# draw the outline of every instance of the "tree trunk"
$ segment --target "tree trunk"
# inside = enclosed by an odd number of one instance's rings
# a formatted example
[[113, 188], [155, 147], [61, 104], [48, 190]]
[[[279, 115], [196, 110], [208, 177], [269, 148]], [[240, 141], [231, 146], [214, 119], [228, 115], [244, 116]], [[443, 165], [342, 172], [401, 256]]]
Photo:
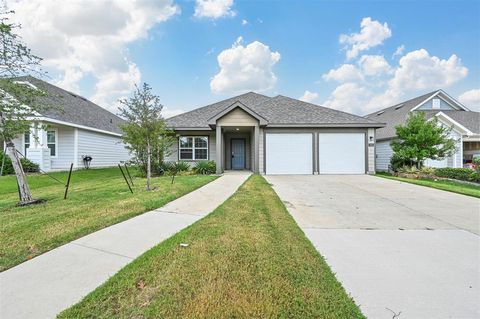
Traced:
[[7, 149], [7, 153], [11, 160], [14, 171], [16, 176], [19, 195], [20, 200], [19, 205], [26, 205], [31, 203], [35, 201], [32, 196], [30, 191], [25, 173], [24, 173], [22, 165], [14, 144], [11, 140], [6, 141]]
[[152, 189], [150, 188], [151, 170], [151, 147], [149, 142], [147, 142], [147, 185], [146, 189], [148, 190]]

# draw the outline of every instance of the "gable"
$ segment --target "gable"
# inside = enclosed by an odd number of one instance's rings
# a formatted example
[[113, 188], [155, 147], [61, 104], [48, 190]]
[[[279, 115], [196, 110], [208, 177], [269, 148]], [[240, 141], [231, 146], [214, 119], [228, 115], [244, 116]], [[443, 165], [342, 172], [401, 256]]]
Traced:
[[249, 126], [258, 125], [259, 121], [239, 107], [237, 107], [232, 110], [217, 120], [217, 124], [223, 126]]
[[424, 102], [424, 103], [419, 106], [418, 106], [417, 110], [456, 110], [456, 108], [439, 96], [437, 95]]

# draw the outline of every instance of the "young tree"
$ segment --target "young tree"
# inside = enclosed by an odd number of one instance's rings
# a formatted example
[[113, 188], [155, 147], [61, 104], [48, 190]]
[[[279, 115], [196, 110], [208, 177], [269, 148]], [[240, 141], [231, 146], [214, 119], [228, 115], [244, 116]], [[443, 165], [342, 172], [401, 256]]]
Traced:
[[391, 142], [391, 146], [394, 152], [394, 157], [398, 160], [402, 160], [406, 163], [410, 162], [411, 164], [421, 168], [425, 159], [440, 160], [452, 155], [455, 150], [455, 141], [448, 136], [452, 129], [438, 124], [438, 120], [435, 116], [430, 120], [426, 120], [424, 112], [417, 112], [410, 115], [405, 125], [400, 125], [396, 126], [396, 132], [397, 138]]
[[15, 80], [16, 77], [32, 73], [39, 75], [43, 74], [40, 68], [41, 58], [33, 55], [29, 49], [22, 43], [21, 39], [15, 32], [20, 26], [10, 22], [9, 16], [15, 12], [0, 9], [0, 43], [0, 139], [3, 139], [7, 147], [7, 153], [11, 160], [16, 175], [20, 201], [19, 205], [26, 205], [37, 201], [32, 197], [24, 171], [14, 144], [13, 139], [20, 134], [23, 134], [30, 129], [30, 122], [28, 118], [39, 113], [48, 107], [37, 102], [39, 97], [46, 95], [39, 89]]
[[127, 123], [121, 126], [124, 133], [123, 139], [128, 148], [134, 153], [138, 164], [146, 166], [147, 183], [146, 187], [147, 191], [151, 189], [151, 181], [152, 159], [157, 162], [163, 160], [174, 141], [172, 134], [167, 128], [161, 113], [163, 106], [160, 102], [160, 98], [152, 93], [152, 88], [145, 82], [142, 87], [135, 86], [135, 90], [132, 97], [128, 99], [120, 99], [120, 115], [126, 119]]

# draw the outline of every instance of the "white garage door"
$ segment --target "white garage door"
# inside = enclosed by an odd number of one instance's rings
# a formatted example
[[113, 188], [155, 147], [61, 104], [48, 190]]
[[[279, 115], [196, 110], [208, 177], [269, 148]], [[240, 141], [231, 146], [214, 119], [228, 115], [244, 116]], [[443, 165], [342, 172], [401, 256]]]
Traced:
[[308, 133], [294, 134], [272, 134], [266, 134], [266, 174], [313, 174], [312, 159], [312, 141], [313, 135]]
[[319, 136], [319, 164], [320, 174], [365, 174], [365, 134], [361, 133], [321, 133]]

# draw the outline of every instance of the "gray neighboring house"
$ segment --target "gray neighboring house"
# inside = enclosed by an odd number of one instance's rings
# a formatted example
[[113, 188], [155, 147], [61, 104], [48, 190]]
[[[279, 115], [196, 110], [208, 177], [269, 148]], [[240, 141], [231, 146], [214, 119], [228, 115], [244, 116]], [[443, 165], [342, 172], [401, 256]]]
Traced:
[[450, 96], [442, 90], [437, 90], [426, 94], [397, 104], [370, 114], [365, 117], [369, 119], [386, 123], [385, 127], [377, 129], [376, 135], [377, 139], [376, 150], [376, 170], [380, 171], [384, 171], [388, 170], [393, 151], [390, 146], [390, 142], [396, 137], [395, 127], [400, 124], [404, 124], [412, 112], [424, 112], [427, 118], [431, 118], [436, 117], [440, 124], [452, 128], [450, 137], [456, 141], [456, 152], [451, 156], [442, 160], [427, 160], [425, 165], [433, 167], [446, 167], [461, 168], [465, 163], [470, 163], [474, 154], [480, 154], [480, 113], [472, 111]]
[[30, 131], [18, 137], [13, 141], [19, 151], [32, 161], [39, 164], [41, 169], [45, 171], [67, 170], [72, 162], [75, 168], [83, 168], [83, 156], [92, 156], [91, 166], [96, 168], [114, 166], [118, 163], [130, 159], [130, 155], [121, 139], [122, 133], [119, 127], [125, 121], [85, 98], [33, 77], [28, 76], [16, 78], [18, 82], [35, 87], [48, 93], [48, 97], [42, 97], [40, 102], [49, 105], [58, 106], [58, 108], [49, 110], [30, 118], [32, 122]]
[[177, 143], [166, 161], [187, 161], [192, 165], [201, 160], [214, 160], [217, 165], [217, 173], [227, 170], [249, 170], [263, 174], [370, 174], [375, 172], [375, 129], [385, 126], [377, 121], [316, 105], [280, 95], [272, 97], [250, 92], [209, 105], [167, 119], [167, 125], [176, 131]]

